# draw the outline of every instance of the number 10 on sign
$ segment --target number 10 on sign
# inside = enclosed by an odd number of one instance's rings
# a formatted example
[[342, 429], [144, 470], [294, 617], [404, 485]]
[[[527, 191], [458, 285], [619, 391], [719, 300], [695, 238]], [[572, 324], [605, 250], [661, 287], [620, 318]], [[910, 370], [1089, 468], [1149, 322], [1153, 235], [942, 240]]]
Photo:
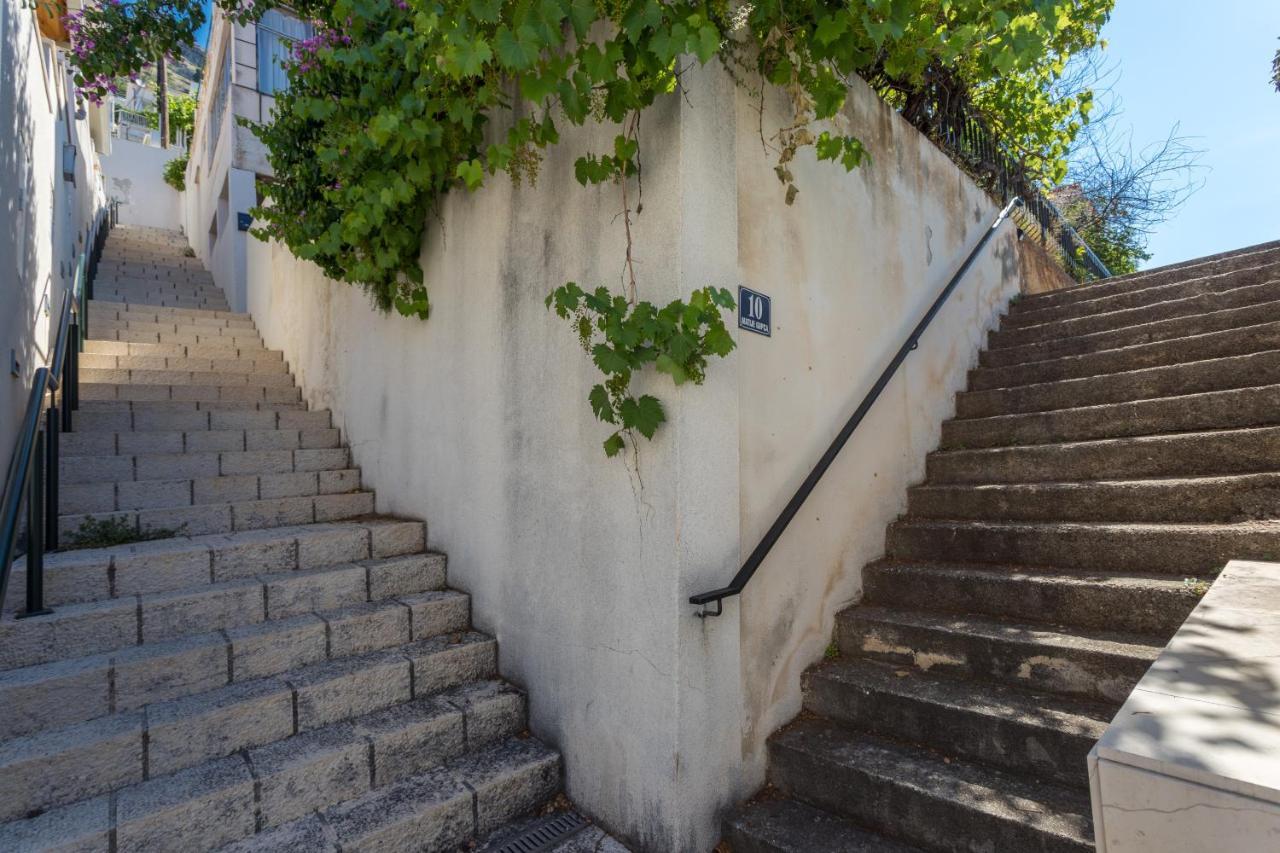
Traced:
[[742, 329], [766, 336], [771, 336], [771, 301], [770, 297], [740, 285], [739, 289], [738, 312], [738, 326]]

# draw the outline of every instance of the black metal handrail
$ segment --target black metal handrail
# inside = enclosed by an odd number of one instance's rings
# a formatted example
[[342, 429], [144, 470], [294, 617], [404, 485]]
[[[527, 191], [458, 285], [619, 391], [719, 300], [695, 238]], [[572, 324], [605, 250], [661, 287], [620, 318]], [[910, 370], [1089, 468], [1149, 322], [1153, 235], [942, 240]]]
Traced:
[[51, 613], [44, 603], [43, 574], [45, 552], [58, 547], [59, 459], [59, 434], [72, 429], [72, 411], [79, 407], [78, 383], [79, 363], [87, 321], [87, 303], [106, 235], [114, 221], [114, 212], [104, 207], [92, 223], [87, 245], [78, 258], [72, 287], [64, 293], [49, 365], [37, 368], [0, 499], [0, 606], [5, 601], [19, 540], [24, 503], [26, 510], [26, 604], [18, 619]]
[[[723, 611], [723, 600], [740, 594], [783, 534], [804, 503], [911, 352], [917, 348], [920, 338], [998, 228], [1022, 202], [1015, 196], [999, 213], [910, 334], [772, 525], [727, 586], [690, 596], [689, 603], [702, 607], [698, 617], [719, 616]], [[708, 609], [713, 602], [716, 610]]]

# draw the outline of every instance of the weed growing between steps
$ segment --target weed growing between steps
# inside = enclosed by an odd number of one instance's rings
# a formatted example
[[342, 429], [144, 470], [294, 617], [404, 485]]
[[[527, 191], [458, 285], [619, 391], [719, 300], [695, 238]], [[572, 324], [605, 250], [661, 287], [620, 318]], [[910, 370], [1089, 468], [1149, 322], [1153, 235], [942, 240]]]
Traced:
[[112, 517], [101, 519], [89, 517], [82, 523], [77, 531], [65, 537], [64, 550], [74, 550], [109, 547], [138, 542], [171, 538], [185, 534], [186, 524], [176, 528], [149, 528], [144, 531], [138, 529], [123, 517]]

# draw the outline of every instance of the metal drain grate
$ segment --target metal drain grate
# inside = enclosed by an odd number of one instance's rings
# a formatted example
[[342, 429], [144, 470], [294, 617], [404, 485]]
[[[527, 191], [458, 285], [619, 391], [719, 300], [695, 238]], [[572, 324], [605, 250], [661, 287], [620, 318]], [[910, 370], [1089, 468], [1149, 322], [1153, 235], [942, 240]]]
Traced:
[[527, 828], [518, 836], [495, 849], [492, 853], [543, 853], [589, 825], [585, 818], [575, 812], [569, 811], [552, 816]]

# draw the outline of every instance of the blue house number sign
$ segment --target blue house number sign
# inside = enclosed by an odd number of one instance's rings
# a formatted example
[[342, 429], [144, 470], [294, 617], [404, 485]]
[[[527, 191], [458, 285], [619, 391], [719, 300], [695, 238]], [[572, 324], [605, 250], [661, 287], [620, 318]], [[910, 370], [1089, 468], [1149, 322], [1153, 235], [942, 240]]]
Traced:
[[738, 313], [738, 326], [742, 329], [766, 336], [771, 336], [771, 297], [745, 287], [739, 286]]

